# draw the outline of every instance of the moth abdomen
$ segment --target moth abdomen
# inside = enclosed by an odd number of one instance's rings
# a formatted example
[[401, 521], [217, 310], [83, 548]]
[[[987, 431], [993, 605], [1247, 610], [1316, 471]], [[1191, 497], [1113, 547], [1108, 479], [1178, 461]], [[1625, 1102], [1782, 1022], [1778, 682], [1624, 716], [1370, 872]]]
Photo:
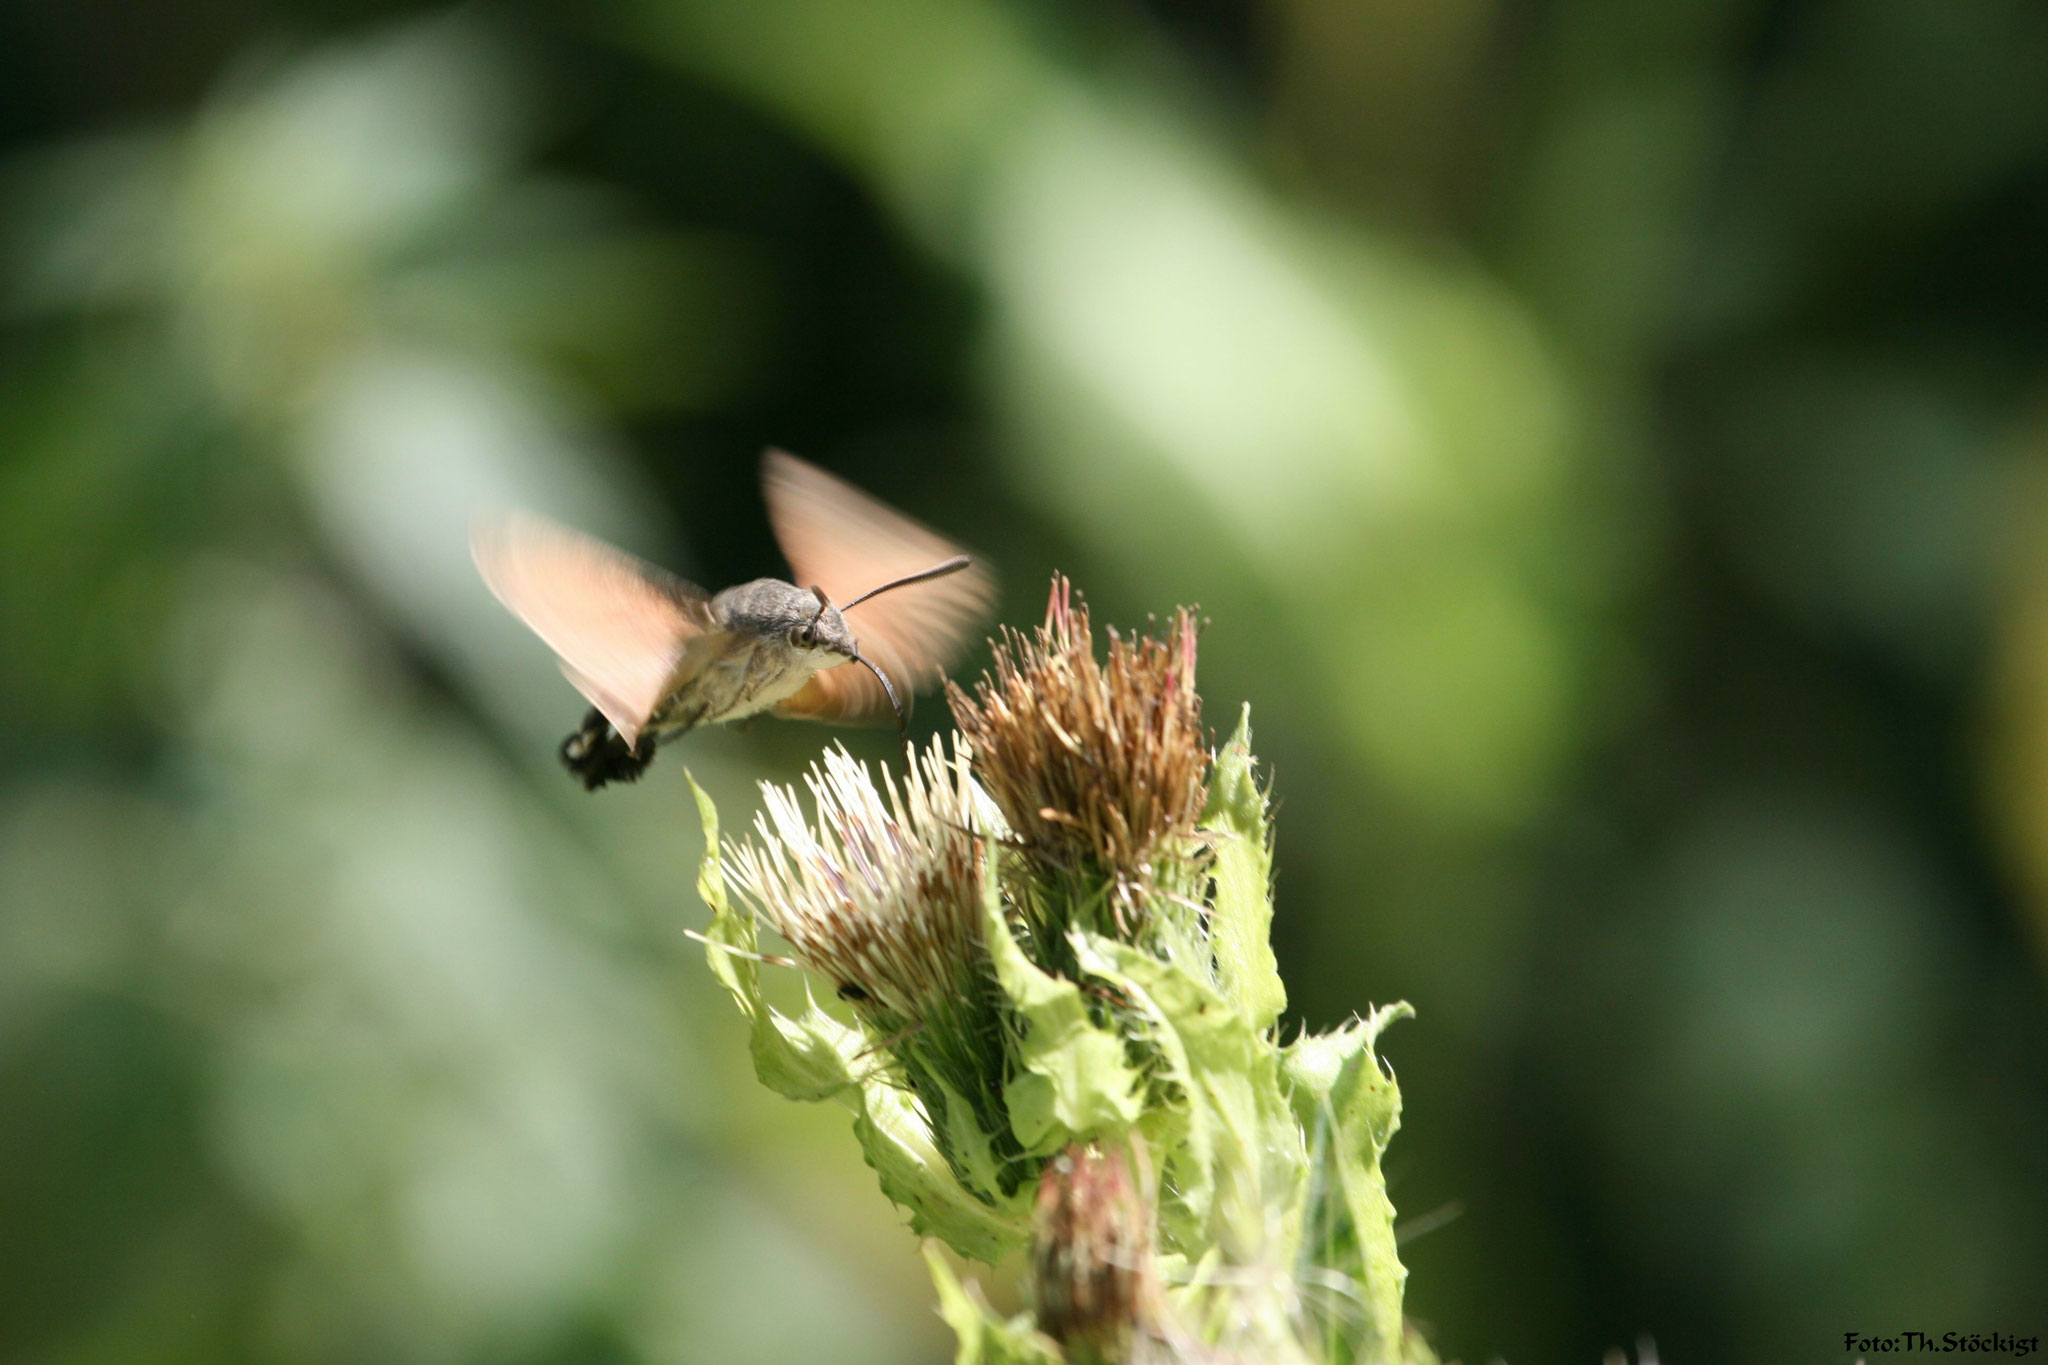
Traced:
[[640, 777], [652, 760], [653, 744], [649, 740], [646, 755], [636, 754], [599, 710], [590, 708], [578, 728], [563, 741], [558, 753], [564, 766], [581, 781], [587, 791], [595, 791], [612, 782], [632, 782]]

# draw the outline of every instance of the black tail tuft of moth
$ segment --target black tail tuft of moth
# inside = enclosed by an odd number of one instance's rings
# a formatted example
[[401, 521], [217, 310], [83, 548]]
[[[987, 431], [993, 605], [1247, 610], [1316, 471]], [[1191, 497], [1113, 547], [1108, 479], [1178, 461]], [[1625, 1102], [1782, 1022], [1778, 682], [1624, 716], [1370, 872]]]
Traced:
[[639, 778], [652, 760], [653, 746], [650, 740], [647, 754], [637, 755], [597, 709], [593, 708], [587, 712], [578, 729], [563, 741], [559, 753], [564, 766], [581, 781], [587, 791], [595, 791], [612, 782], [632, 782]]

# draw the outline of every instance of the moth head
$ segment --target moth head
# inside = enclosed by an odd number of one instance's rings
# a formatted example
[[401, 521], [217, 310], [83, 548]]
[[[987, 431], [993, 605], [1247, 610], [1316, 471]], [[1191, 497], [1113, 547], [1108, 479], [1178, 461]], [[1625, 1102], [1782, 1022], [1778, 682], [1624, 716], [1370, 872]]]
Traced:
[[786, 634], [791, 647], [801, 652], [821, 651], [848, 659], [858, 657], [858, 645], [843, 615], [830, 601], [823, 589], [814, 587], [810, 590], [815, 599], [816, 607], [791, 624]]
[[861, 653], [842, 613], [882, 594], [960, 572], [972, 566], [966, 555], [956, 555], [931, 567], [887, 581], [836, 607], [824, 587], [813, 585], [809, 590], [816, 604], [814, 612], [790, 627], [788, 639], [792, 648], [805, 652], [822, 650], [845, 657], [870, 672], [881, 687], [896, 718], [900, 735], [907, 721], [901, 698], [886, 671]]
[[[840, 609], [833, 605], [827, 592], [822, 587], [814, 586], [810, 589], [816, 604], [816, 610], [790, 627], [788, 637], [790, 645], [800, 652], [823, 652], [842, 657], [864, 668], [876, 678], [887, 698], [901, 731], [907, 721], [901, 700], [887, 674], [872, 661], [862, 655]], [[874, 593], [870, 592], [849, 605], [855, 605]]]

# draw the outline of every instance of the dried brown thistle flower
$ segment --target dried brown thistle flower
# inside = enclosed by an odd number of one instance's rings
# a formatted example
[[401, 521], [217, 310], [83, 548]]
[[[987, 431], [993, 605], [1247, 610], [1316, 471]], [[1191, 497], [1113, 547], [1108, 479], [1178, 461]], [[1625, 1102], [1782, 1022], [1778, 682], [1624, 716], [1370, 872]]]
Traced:
[[1096, 1146], [1075, 1144], [1052, 1160], [1041, 1176], [1033, 1208], [1033, 1275], [1038, 1328], [1063, 1346], [1070, 1361], [1124, 1361], [1157, 1330], [1161, 1303], [1153, 1246], [1149, 1201], [1124, 1154]]
[[987, 962], [982, 943], [982, 830], [987, 825], [965, 755], [958, 746], [949, 760], [939, 739], [908, 768], [901, 786], [885, 770], [882, 790], [843, 748], [832, 748], [806, 778], [818, 813], [815, 830], [805, 820], [794, 789], [763, 784], [765, 808], [756, 819], [756, 838], [727, 851], [733, 883], [786, 939], [804, 965], [835, 982], [839, 994], [868, 1016], [900, 1028], [915, 1025], [968, 993]]
[[1190, 612], [1177, 610], [1162, 637], [1124, 637], [1111, 629], [1106, 661], [1096, 660], [1088, 610], [1075, 601], [1068, 580], [1054, 576], [1045, 623], [1028, 636], [1007, 628], [995, 647], [994, 669], [969, 693], [949, 684], [948, 698], [957, 724], [972, 746], [977, 774], [1009, 824], [1015, 838], [1033, 858], [1062, 872], [1113, 884], [1120, 925], [1137, 892], [1150, 885], [1155, 862], [1172, 842], [1191, 835], [1204, 804], [1207, 752], [1195, 686], [1196, 628]]

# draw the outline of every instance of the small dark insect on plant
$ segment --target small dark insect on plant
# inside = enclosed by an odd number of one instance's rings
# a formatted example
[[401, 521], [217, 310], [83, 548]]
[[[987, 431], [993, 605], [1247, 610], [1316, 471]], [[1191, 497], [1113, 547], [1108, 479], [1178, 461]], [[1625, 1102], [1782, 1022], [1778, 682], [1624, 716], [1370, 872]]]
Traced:
[[515, 514], [479, 523], [472, 536], [473, 557], [492, 592], [554, 651], [566, 676], [592, 705], [580, 726], [561, 744], [561, 760], [588, 790], [639, 777], [657, 745], [698, 726], [742, 720], [762, 713], [840, 723], [866, 723], [890, 714], [903, 724], [902, 688], [913, 692], [936, 682], [989, 613], [993, 599], [992, 576], [953, 544], [842, 481], [782, 451], [769, 450], [762, 460], [763, 490], [774, 531], [799, 583], [764, 577], [714, 594], [591, 537], [530, 514]]

